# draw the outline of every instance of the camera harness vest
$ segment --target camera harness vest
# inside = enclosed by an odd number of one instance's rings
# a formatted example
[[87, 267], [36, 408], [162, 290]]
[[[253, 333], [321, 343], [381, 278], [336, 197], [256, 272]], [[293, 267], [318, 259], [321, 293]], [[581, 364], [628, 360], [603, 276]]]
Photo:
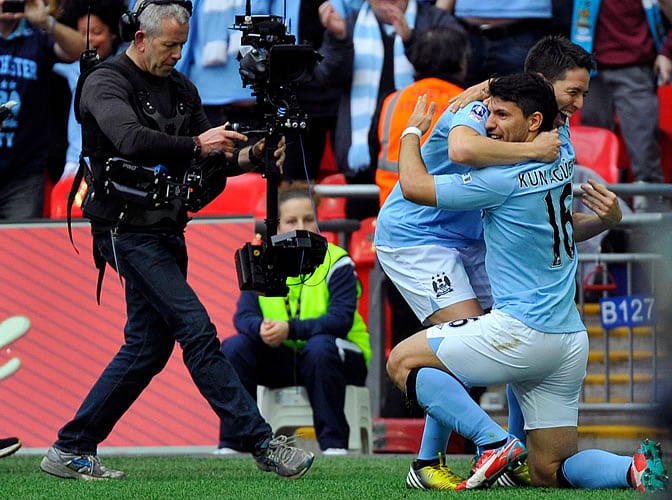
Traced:
[[[170, 74], [171, 90], [175, 103], [175, 112], [173, 117], [165, 117], [153, 102], [146, 83], [138, 73], [130, 70], [120, 60], [120, 56], [104, 62], [96, 64], [81, 73], [78, 81], [74, 98], [74, 108], [77, 121], [82, 123], [79, 107], [82, 89], [85, 81], [92, 72], [102, 68], [112, 68], [123, 76], [133, 87], [135, 98], [133, 105], [140, 120], [150, 127], [170, 135], [178, 135], [188, 119], [187, 106], [187, 95], [185, 87], [176, 75]], [[85, 177], [88, 187], [86, 197], [92, 201], [97, 190], [99, 196], [104, 195], [104, 187], [105, 175], [104, 166], [100, 164], [100, 159], [113, 157], [117, 153], [99, 128], [82, 124], [82, 151], [80, 155], [79, 164], [68, 199], [67, 208], [67, 223], [70, 240], [76, 251], [71, 231], [71, 216], [72, 206], [81, 181]], [[118, 226], [129, 213], [135, 215], [137, 220], [152, 223], [150, 215], [154, 212], [143, 208], [139, 210], [127, 202], [122, 203], [112, 203], [111, 207], [105, 210], [104, 217], [111, 221], [116, 219]], [[106, 262], [94, 246], [93, 253], [95, 265], [99, 272], [96, 293], [96, 299], [99, 304]], [[91, 168], [85, 161], [87, 155], [91, 160]], [[113, 198], [107, 195], [108, 199]]]

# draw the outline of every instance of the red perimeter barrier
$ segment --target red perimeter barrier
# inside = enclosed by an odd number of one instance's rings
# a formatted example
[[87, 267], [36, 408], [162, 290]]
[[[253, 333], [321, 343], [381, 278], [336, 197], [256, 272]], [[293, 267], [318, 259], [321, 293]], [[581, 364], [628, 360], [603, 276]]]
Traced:
[[[6, 328], [0, 340], [0, 434], [20, 436], [25, 447], [49, 447], [56, 438], [58, 429], [72, 417], [90, 388], [122, 344], [125, 313], [123, 291], [116, 273], [107, 267], [100, 306], [96, 305], [95, 294], [97, 274], [91, 254], [90, 230], [87, 223], [75, 223], [73, 229], [75, 242], [80, 252], [76, 254], [69, 242], [65, 222], [46, 224], [0, 225], [0, 325], [21, 324], [21, 316], [30, 319], [30, 329], [17, 339], [8, 337]], [[137, 447], [144, 446], [217, 446], [219, 424], [216, 416], [196, 388], [182, 362], [181, 350], [177, 344], [170, 361], [121, 420], [103, 446]], [[190, 257], [189, 281], [208, 311], [221, 339], [233, 333], [232, 316], [239, 293], [233, 257], [235, 250], [254, 236], [253, 219], [231, 219], [227, 220], [192, 221], [186, 233]]]

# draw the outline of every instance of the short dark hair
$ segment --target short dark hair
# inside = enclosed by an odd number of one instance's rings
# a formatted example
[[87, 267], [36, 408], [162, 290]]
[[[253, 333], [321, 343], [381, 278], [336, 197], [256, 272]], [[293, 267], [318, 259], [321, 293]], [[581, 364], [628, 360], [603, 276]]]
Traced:
[[414, 40], [407, 53], [408, 58], [415, 70], [414, 79], [418, 80], [433, 77], [438, 78], [458, 84], [462, 84], [462, 78], [461, 74], [469, 54], [469, 42], [466, 32], [458, 27], [443, 26], [430, 28], [416, 34]]
[[554, 124], [559, 111], [552, 86], [544, 77], [535, 73], [516, 73], [511, 75], [501, 76], [490, 81], [489, 92], [491, 97], [514, 103], [522, 110], [524, 116], [527, 117], [537, 111], [541, 113], [543, 118], [539, 131], [548, 131], [554, 128]]
[[580, 46], [561, 35], [549, 35], [541, 39], [530, 49], [526, 58], [524, 67], [526, 72], [540, 73], [549, 81], [553, 83], [564, 78], [567, 71], [575, 69], [586, 69], [589, 73], [597, 67], [594, 57]]
[[63, 9], [60, 21], [76, 30], [79, 18], [87, 15], [90, 9], [91, 14], [99, 17], [104, 24], [108, 26], [113, 34], [117, 35], [117, 41], [119, 41], [119, 20], [121, 16], [127, 9], [127, 2], [124, 0], [98, 0], [94, 1], [88, 0], [66, 0], [63, 5]]
[[126, 10], [127, 1], [123, 0], [109, 0], [94, 2], [90, 0], [66, 0], [63, 5], [63, 13], [59, 19], [62, 23], [76, 30], [77, 28], [77, 23], [81, 17], [87, 16], [91, 8], [91, 16], [98, 16], [103, 23], [109, 28], [111, 33], [116, 36], [112, 42], [112, 49], [114, 54], [122, 41], [119, 35], [119, 19]]

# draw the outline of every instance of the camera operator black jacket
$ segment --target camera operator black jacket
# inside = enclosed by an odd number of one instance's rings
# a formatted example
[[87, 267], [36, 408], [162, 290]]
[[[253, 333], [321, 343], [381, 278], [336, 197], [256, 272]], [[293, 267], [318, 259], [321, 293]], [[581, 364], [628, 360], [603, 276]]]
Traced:
[[[181, 233], [188, 220], [187, 211], [184, 200], [174, 199], [159, 208], [147, 208], [106, 194], [102, 187], [105, 179], [105, 162], [112, 157], [121, 157], [135, 164], [148, 166], [163, 165], [172, 177], [182, 179], [194, 156], [194, 137], [209, 129], [210, 125], [203, 111], [198, 93], [193, 84], [181, 73], [173, 70], [168, 77], [157, 77], [141, 70], [124, 53], [96, 66], [87, 76], [82, 88], [79, 108], [82, 125], [82, 142], [83, 156], [89, 157], [92, 171], [88, 177], [89, 187], [83, 206], [84, 215], [91, 220], [94, 235], [116, 228], [120, 232], [144, 232]], [[231, 162], [231, 175], [241, 174], [242, 170]]]

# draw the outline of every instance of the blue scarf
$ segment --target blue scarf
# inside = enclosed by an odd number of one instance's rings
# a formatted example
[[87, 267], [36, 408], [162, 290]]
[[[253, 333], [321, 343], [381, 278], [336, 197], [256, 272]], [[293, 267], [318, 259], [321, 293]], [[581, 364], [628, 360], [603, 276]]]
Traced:
[[[357, 173], [370, 167], [370, 154], [368, 142], [368, 135], [373, 115], [376, 110], [380, 79], [383, 65], [384, 48], [378, 21], [368, 3], [364, 3], [357, 16], [353, 32], [353, 41], [356, 48], [356, 55], [353, 62], [353, 76], [350, 100], [351, 122], [351, 144], [348, 154], [348, 167]], [[413, 67], [405, 56], [403, 43], [400, 37], [395, 35], [394, 46], [394, 65], [395, 87], [399, 89], [413, 83]], [[409, 27], [416, 26], [417, 0], [409, 0], [405, 15]], [[392, 26], [384, 25], [384, 29], [388, 29]]]

